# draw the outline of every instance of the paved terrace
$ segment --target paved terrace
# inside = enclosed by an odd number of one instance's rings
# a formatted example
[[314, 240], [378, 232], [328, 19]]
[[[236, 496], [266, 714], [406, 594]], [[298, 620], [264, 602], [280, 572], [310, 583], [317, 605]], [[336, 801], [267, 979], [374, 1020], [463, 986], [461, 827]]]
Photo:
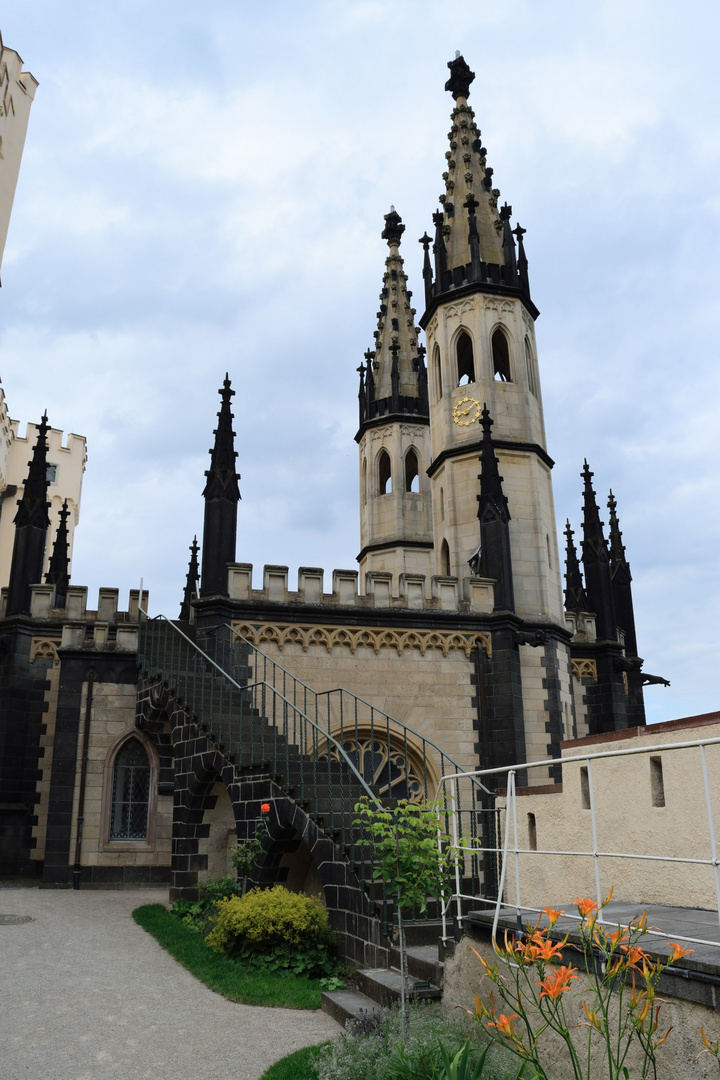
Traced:
[[270, 1064], [296, 1049], [331, 1038], [341, 1030], [325, 1013], [248, 1006], [229, 1002], [197, 981], [130, 918], [132, 909], [142, 904], [167, 901], [165, 890], [101, 891], [63, 891], [0, 887], [0, 915], [30, 916], [32, 922], [0, 925], [0, 1076], [11, 1080], [258, 1080]]

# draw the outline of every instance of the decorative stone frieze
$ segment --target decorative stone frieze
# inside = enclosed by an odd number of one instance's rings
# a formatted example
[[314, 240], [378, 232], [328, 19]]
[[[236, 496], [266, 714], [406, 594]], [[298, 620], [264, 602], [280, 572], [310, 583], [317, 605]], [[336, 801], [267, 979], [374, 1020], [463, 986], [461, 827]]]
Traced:
[[573, 676], [578, 682], [585, 678], [590, 678], [593, 682], [597, 682], [597, 662], [593, 659], [572, 659], [572, 670]]
[[377, 655], [381, 648], [393, 648], [400, 654], [406, 649], [418, 649], [423, 656], [429, 649], [442, 651], [444, 657], [452, 650], [462, 650], [468, 659], [473, 648], [477, 646], [482, 648], [488, 657], [492, 657], [492, 642], [490, 634], [485, 632], [467, 633], [451, 631], [430, 631], [338, 626], [271, 623], [254, 624], [244, 621], [233, 621], [231, 628], [258, 647], [265, 643], [274, 643], [281, 652], [286, 644], [300, 644], [304, 652], [312, 645], [325, 647], [329, 654], [335, 646], [346, 646], [354, 654], [359, 647], [370, 647]]

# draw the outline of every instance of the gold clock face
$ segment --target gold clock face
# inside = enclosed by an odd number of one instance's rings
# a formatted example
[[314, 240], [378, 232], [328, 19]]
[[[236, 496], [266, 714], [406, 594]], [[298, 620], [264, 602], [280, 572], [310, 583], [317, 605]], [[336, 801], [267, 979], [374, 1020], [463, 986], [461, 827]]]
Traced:
[[456, 424], [460, 426], [469, 426], [477, 421], [481, 413], [482, 408], [477, 399], [470, 397], [462, 397], [455, 405], [453, 409], [453, 419]]

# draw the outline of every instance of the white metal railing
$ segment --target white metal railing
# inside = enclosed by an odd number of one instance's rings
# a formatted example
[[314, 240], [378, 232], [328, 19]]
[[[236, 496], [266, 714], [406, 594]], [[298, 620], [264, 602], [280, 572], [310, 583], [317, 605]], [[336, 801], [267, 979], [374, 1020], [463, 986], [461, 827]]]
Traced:
[[[449, 784], [451, 838], [454, 852], [454, 874], [455, 890], [443, 905], [443, 937], [448, 938], [448, 915], [454, 903], [456, 916], [461, 926], [463, 918], [463, 901], [483, 902], [487, 909], [494, 907], [492, 938], [494, 944], [501, 910], [514, 911], [520, 927], [523, 911], [541, 915], [543, 909], [522, 903], [520, 856], [557, 856], [571, 859], [582, 858], [593, 860], [596, 898], [599, 906], [603, 901], [600, 864], [603, 859], [619, 859], [712, 867], [714, 877], [717, 917], [720, 925], [720, 869], [707, 754], [707, 747], [720, 745], [720, 737], [653, 744], [569, 756], [476, 771], [470, 775], [483, 779], [506, 776], [505, 817], [501, 847], [469, 849], [460, 836], [468, 831], [457, 828], [459, 819], [465, 811], [457, 809], [454, 799], [453, 775], [443, 776], [441, 785]], [[637, 852], [600, 850], [598, 838], [597, 793], [593, 776], [593, 761], [697, 749], [702, 780], [702, 789], [704, 797], [709, 857], [699, 858]], [[520, 848], [518, 835], [518, 798], [516, 786], [516, 773], [536, 769], [577, 764], [586, 766], [592, 845], [591, 850]], [[463, 866], [466, 855], [490, 853], [500, 857], [501, 866], [496, 900], [462, 893]], [[712, 940], [689, 936], [680, 932], [666, 933], [652, 927], [648, 932], [656, 936], [705, 946], [720, 947], [720, 938]], [[515, 884], [514, 903], [505, 902], [504, 895], [511, 859], [514, 870]], [[579, 922], [581, 917], [565, 912], [565, 917]], [[598, 921], [603, 922], [603, 910], [599, 908]], [[532, 787], [524, 791], [532, 796]]]

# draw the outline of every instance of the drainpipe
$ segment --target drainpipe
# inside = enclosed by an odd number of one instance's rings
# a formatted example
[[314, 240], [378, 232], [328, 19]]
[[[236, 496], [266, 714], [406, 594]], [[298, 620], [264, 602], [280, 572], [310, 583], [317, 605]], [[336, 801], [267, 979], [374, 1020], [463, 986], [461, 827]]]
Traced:
[[90, 727], [94, 678], [94, 672], [89, 672], [88, 681], [83, 739], [79, 792], [78, 811], [76, 834], [75, 857], [73, 872], [73, 890], [79, 890], [80, 886], [82, 836], [84, 820], [84, 809], [88, 758]]

